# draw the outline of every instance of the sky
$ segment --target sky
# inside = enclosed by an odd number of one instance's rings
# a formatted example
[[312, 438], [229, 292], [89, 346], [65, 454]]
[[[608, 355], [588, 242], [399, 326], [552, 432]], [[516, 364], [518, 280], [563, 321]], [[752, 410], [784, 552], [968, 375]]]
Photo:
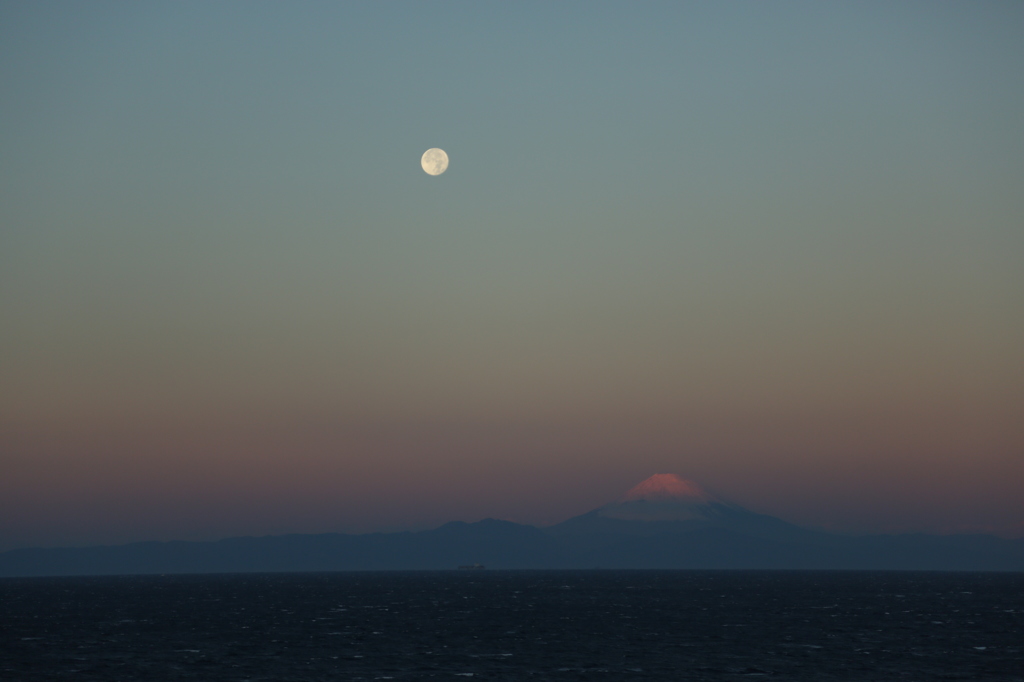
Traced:
[[[841, 532], [987, 532], [1024, 535], [1024, 2], [302, 2], [4, 2], [0, 16], [0, 549], [292, 533], [391, 531], [492, 517], [533, 524], [553, 524], [611, 501], [652, 473], [677, 472], [754, 511]], [[418, 160], [432, 146], [447, 150], [451, 166], [439, 177], [425, 175]]]

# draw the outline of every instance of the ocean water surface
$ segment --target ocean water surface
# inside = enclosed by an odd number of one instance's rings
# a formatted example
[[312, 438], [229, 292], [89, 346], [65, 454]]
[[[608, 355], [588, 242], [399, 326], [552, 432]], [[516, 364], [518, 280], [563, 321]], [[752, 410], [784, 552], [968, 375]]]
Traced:
[[1024, 574], [995, 573], [643, 571], [453, 571], [448, 572], [192, 575], [0, 579], [0, 679], [9, 681], [76, 680], [593, 680], [1024, 680]]

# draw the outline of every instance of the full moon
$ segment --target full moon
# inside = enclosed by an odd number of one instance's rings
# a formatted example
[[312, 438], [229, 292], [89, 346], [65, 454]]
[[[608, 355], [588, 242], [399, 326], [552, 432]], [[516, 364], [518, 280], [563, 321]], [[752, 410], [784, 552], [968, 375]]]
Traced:
[[445, 172], [448, 166], [449, 162], [448, 156], [444, 150], [437, 148], [432, 148], [423, 153], [421, 160], [421, 165], [423, 169], [428, 175], [437, 176]]

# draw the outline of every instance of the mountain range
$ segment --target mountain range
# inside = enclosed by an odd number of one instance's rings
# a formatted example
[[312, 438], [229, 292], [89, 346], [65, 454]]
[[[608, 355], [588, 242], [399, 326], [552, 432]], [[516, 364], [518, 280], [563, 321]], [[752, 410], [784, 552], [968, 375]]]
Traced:
[[142, 542], [116, 546], [18, 549], [0, 553], [0, 576], [88, 575], [373, 570], [442, 570], [478, 564], [499, 569], [774, 569], [1024, 571], [1024, 539], [1013, 540], [984, 535], [843, 535], [797, 526], [771, 516], [755, 513], [713, 494], [696, 483], [672, 474], [656, 474], [631, 489], [619, 500], [546, 529], [488, 518], [476, 523], [452, 522], [429, 531], [388, 533], [292, 535], [230, 538], [214, 542]]

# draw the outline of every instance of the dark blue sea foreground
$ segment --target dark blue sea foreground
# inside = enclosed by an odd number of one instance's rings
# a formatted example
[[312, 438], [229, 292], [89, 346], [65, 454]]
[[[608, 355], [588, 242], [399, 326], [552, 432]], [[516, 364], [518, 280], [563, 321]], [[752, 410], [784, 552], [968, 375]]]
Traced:
[[84, 680], [531, 680], [1000, 680], [1024, 680], [1024, 574], [1012, 573], [652, 571], [454, 571], [410, 572], [25, 578], [0, 579], [0, 679], [16, 681]]

